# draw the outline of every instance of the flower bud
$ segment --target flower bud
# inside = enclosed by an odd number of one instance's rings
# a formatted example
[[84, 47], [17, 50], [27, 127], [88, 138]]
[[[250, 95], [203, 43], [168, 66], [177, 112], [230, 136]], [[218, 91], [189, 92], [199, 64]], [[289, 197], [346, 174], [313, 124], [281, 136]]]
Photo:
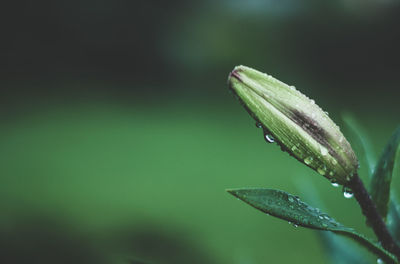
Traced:
[[230, 88], [249, 113], [264, 130], [266, 134], [272, 136], [282, 149], [309, 167], [313, 169], [333, 182], [345, 185], [352, 177], [358, 168], [358, 161], [350, 145], [341, 132], [339, 128], [316, 103], [294, 88], [268, 75], [245, 66], [238, 66], [230, 73], [228, 81]]

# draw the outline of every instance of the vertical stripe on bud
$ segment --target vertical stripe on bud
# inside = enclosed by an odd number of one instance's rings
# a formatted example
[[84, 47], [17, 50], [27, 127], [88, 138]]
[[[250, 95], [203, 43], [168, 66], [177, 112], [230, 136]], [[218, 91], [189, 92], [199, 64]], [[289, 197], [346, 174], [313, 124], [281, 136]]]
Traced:
[[295, 87], [287, 85], [271, 76], [245, 66], [238, 66], [230, 73], [228, 81], [230, 88], [251, 116], [270, 134], [280, 146], [292, 156], [332, 181], [341, 184], [346, 184], [358, 168], [358, 161], [350, 145], [341, 132], [339, 128], [315, 102], [298, 91]]

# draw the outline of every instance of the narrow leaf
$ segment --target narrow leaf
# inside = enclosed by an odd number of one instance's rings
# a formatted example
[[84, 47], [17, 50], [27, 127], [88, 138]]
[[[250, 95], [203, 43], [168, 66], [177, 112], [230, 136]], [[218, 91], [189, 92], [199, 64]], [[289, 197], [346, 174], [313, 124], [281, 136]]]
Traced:
[[371, 241], [362, 235], [357, 233], [351, 228], [346, 227], [318, 209], [310, 206], [302, 201], [297, 197], [279, 190], [260, 188], [253, 188], [249, 189], [239, 189], [227, 190], [228, 192], [257, 209], [265, 213], [293, 223], [296, 225], [319, 230], [330, 231], [353, 239], [372, 252], [387, 263], [396, 263], [396, 258], [391, 254], [377, 244]]
[[[349, 133], [350, 140], [362, 164], [365, 164], [368, 169], [368, 175], [371, 179], [373, 177], [375, 164], [377, 159], [374, 153], [371, 142], [365, 131], [351, 115], [347, 113], [342, 114], [342, 118], [346, 126]], [[390, 233], [393, 235], [397, 242], [400, 242], [400, 211], [396, 205], [398, 204], [394, 190], [391, 190], [388, 215], [387, 216], [387, 222]], [[393, 172], [392, 177], [393, 179], [394, 174]]]
[[397, 242], [400, 242], [400, 215], [398, 207], [396, 206], [397, 202], [395, 202], [396, 200], [392, 194], [391, 196], [391, 200], [389, 204], [389, 211], [387, 220], [387, 224], [390, 232], [394, 238]]
[[386, 218], [388, 211], [388, 205], [390, 197], [390, 188], [397, 149], [399, 148], [400, 140], [400, 125], [393, 134], [383, 151], [383, 152], [375, 168], [371, 182], [370, 191], [371, 196], [376, 205], [379, 212], [383, 218]]

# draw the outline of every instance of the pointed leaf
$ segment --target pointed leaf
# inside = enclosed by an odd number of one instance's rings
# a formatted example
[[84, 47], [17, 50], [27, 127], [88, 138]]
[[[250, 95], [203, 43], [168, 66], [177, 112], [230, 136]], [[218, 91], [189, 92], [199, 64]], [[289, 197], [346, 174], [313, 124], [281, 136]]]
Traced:
[[375, 168], [371, 182], [370, 192], [372, 199], [375, 203], [379, 212], [383, 218], [386, 218], [388, 210], [388, 206], [390, 195], [390, 185], [391, 183], [396, 153], [399, 147], [400, 141], [400, 125], [393, 134], [391, 138], [387, 144]]
[[303, 202], [297, 197], [279, 190], [260, 188], [253, 188], [249, 189], [240, 189], [226, 190], [231, 194], [259, 210], [268, 214], [290, 222], [296, 225], [319, 230], [330, 231], [353, 239], [362, 245], [388, 263], [396, 263], [396, 258], [380, 246], [374, 243], [356, 232], [352, 229], [344, 226], [326, 214], [322, 213], [319, 209], [314, 208]]

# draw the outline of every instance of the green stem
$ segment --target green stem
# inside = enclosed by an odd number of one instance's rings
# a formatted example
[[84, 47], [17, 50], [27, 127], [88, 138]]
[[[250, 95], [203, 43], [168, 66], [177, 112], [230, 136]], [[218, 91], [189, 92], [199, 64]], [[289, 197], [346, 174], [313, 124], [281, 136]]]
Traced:
[[360, 205], [362, 212], [366, 217], [368, 221], [382, 245], [385, 249], [392, 253], [400, 260], [400, 249], [390, 234], [382, 218], [378, 212], [375, 204], [372, 200], [359, 176], [355, 174], [347, 186], [351, 188], [354, 194], [354, 196]]

